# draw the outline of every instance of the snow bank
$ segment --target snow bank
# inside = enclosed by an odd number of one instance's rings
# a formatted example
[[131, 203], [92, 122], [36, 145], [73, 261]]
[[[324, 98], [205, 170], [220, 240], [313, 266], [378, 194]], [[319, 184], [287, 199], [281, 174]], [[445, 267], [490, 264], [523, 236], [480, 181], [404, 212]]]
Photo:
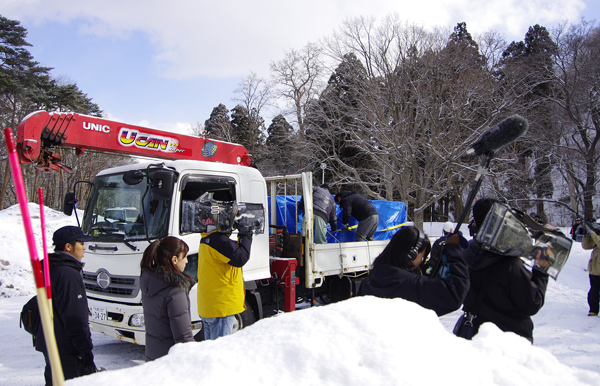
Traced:
[[[208, 342], [183, 344], [173, 347], [169, 355], [151, 363], [141, 363], [143, 349], [93, 332], [96, 363], [109, 371], [67, 381], [65, 385], [187, 385], [266, 384], [387, 385], [459, 384], [464, 385], [600, 385], [600, 318], [587, 317], [586, 295], [589, 287], [586, 268], [590, 253], [576, 243], [558, 281], [550, 280], [544, 308], [533, 318], [535, 345], [511, 333], [503, 333], [492, 324], [482, 326], [480, 333], [470, 342], [454, 337], [450, 332], [459, 312], [438, 319], [434, 313], [402, 299], [354, 298], [341, 303], [298, 311], [263, 320], [231, 336]], [[35, 290], [20, 212], [17, 205], [0, 212], [0, 297], [13, 299], [0, 299], [0, 341], [4, 342], [0, 355], [0, 384], [36, 385], [43, 383], [43, 356], [32, 349], [30, 336], [18, 327], [18, 314], [22, 305]], [[51, 235], [63, 225], [76, 225], [76, 219], [45, 207], [48, 247], [52, 250]], [[39, 255], [43, 256], [38, 204], [29, 204]], [[442, 224], [425, 224], [425, 230], [433, 240], [440, 235]]]
[[127, 369], [101, 373], [69, 381], [68, 385], [103, 386], [109, 384], [113, 386], [139, 384], [155, 385], [176, 384], [222, 385], [235, 384], [271, 385], [276, 384], [384, 385], [460, 384], [465, 385], [600, 385], [600, 376], [595, 373], [563, 365], [547, 351], [533, 346], [525, 339], [511, 333], [504, 333], [491, 324], [484, 325], [479, 335], [471, 342], [456, 337], [444, 329], [434, 312], [402, 299], [381, 299], [373, 297], [361, 297], [331, 305], [304, 310], [263, 320], [234, 335], [207, 342], [179, 344], [173, 347], [168, 355], [153, 362]]
[[[0, 297], [27, 296], [35, 293], [35, 286], [22, 218], [19, 205], [14, 205], [0, 212], [0, 244], [2, 252], [0, 259]], [[46, 237], [48, 250], [53, 252], [52, 237], [55, 230], [66, 225], [78, 225], [75, 216], [69, 217], [59, 212], [44, 206], [44, 215], [46, 226]], [[28, 207], [31, 218], [32, 227], [34, 231], [37, 248], [38, 257], [43, 260], [43, 247], [40, 216], [40, 206], [34, 203], [29, 203]]]

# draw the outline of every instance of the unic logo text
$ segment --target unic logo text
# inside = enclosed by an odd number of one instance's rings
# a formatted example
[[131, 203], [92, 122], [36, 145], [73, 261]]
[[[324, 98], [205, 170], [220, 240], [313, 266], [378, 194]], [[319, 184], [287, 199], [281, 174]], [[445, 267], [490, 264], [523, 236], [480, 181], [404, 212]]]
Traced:
[[106, 133], [110, 133], [111, 130], [109, 126], [107, 125], [98, 124], [90, 122], [85, 122], [84, 120], [83, 125], [83, 129], [85, 130], [96, 131]]

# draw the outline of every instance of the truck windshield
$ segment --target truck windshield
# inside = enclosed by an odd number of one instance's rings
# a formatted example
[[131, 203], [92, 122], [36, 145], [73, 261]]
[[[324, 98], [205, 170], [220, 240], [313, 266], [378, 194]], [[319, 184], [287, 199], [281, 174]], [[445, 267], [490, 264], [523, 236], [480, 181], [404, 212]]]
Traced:
[[[136, 185], [128, 185], [123, 182], [123, 174], [116, 174], [96, 177], [85, 211], [83, 221], [83, 232], [92, 235], [96, 241], [106, 241], [111, 242], [131, 240], [141, 240], [146, 238], [146, 227], [148, 231], [148, 237], [152, 239], [161, 238], [167, 236], [171, 201], [154, 199], [150, 190], [146, 191], [146, 180]], [[146, 223], [144, 227], [144, 218]]]

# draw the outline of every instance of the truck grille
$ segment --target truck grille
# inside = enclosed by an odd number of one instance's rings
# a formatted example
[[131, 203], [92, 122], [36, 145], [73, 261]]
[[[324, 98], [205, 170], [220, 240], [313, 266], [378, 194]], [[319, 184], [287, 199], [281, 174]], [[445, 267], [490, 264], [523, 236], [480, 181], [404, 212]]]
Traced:
[[[117, 297], [128, 298], [134, 298], [138, 295], [139, 289], [139, 276], [118, 276], [109, 274], [107, 271], [102, 270], [96, 273], [84, 272], [83, 275], [83, 279], [86, 291], [95, 294], [109, 295]], [[103, 276], [110, 278], [109, 285], [105, 288], [101, 288], [98, 282], [98, 276], [102, 273], [106, 274]]]

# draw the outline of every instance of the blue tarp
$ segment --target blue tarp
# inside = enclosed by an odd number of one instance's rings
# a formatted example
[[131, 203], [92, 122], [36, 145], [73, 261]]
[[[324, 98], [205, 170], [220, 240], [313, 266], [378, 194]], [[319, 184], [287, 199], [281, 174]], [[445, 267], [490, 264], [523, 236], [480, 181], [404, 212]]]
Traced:
[[[375, 240], [386, 240], [391, 238], [400, 228], [398, 225], [405, 223], [407, 218], [406, 209], [406, 204], [402, 202], [378, 200], [370, 200], [379, 214], [379, 222], [377, 230], [374, 236]], [[298, 222], [295, 221], [297, 210], [297, 206], [300, 202], [301, 196], [297, 195], [287, 195], [289, 196], [277, 195], [277, 224], [270, 225], [286, 225], [288, 233], [300, 233], [303, 212], [298, 212]], [[350, 231], [340, 232], [327, 232], [327, 240], [329, 243], [354, 241], [355, 233], [355, 229]], [[336, 209], [338, 227], [342, 227], [342, 212], [337, 204]], [[348, 224], [350, 227], [358, 223], [352, 216]], [[270, 208], [270, 201], [271, 197], [269, 197], [269, 220], [271, 217]], [[284, 223], [284, 213], [286, 213], [286, 220]]]

